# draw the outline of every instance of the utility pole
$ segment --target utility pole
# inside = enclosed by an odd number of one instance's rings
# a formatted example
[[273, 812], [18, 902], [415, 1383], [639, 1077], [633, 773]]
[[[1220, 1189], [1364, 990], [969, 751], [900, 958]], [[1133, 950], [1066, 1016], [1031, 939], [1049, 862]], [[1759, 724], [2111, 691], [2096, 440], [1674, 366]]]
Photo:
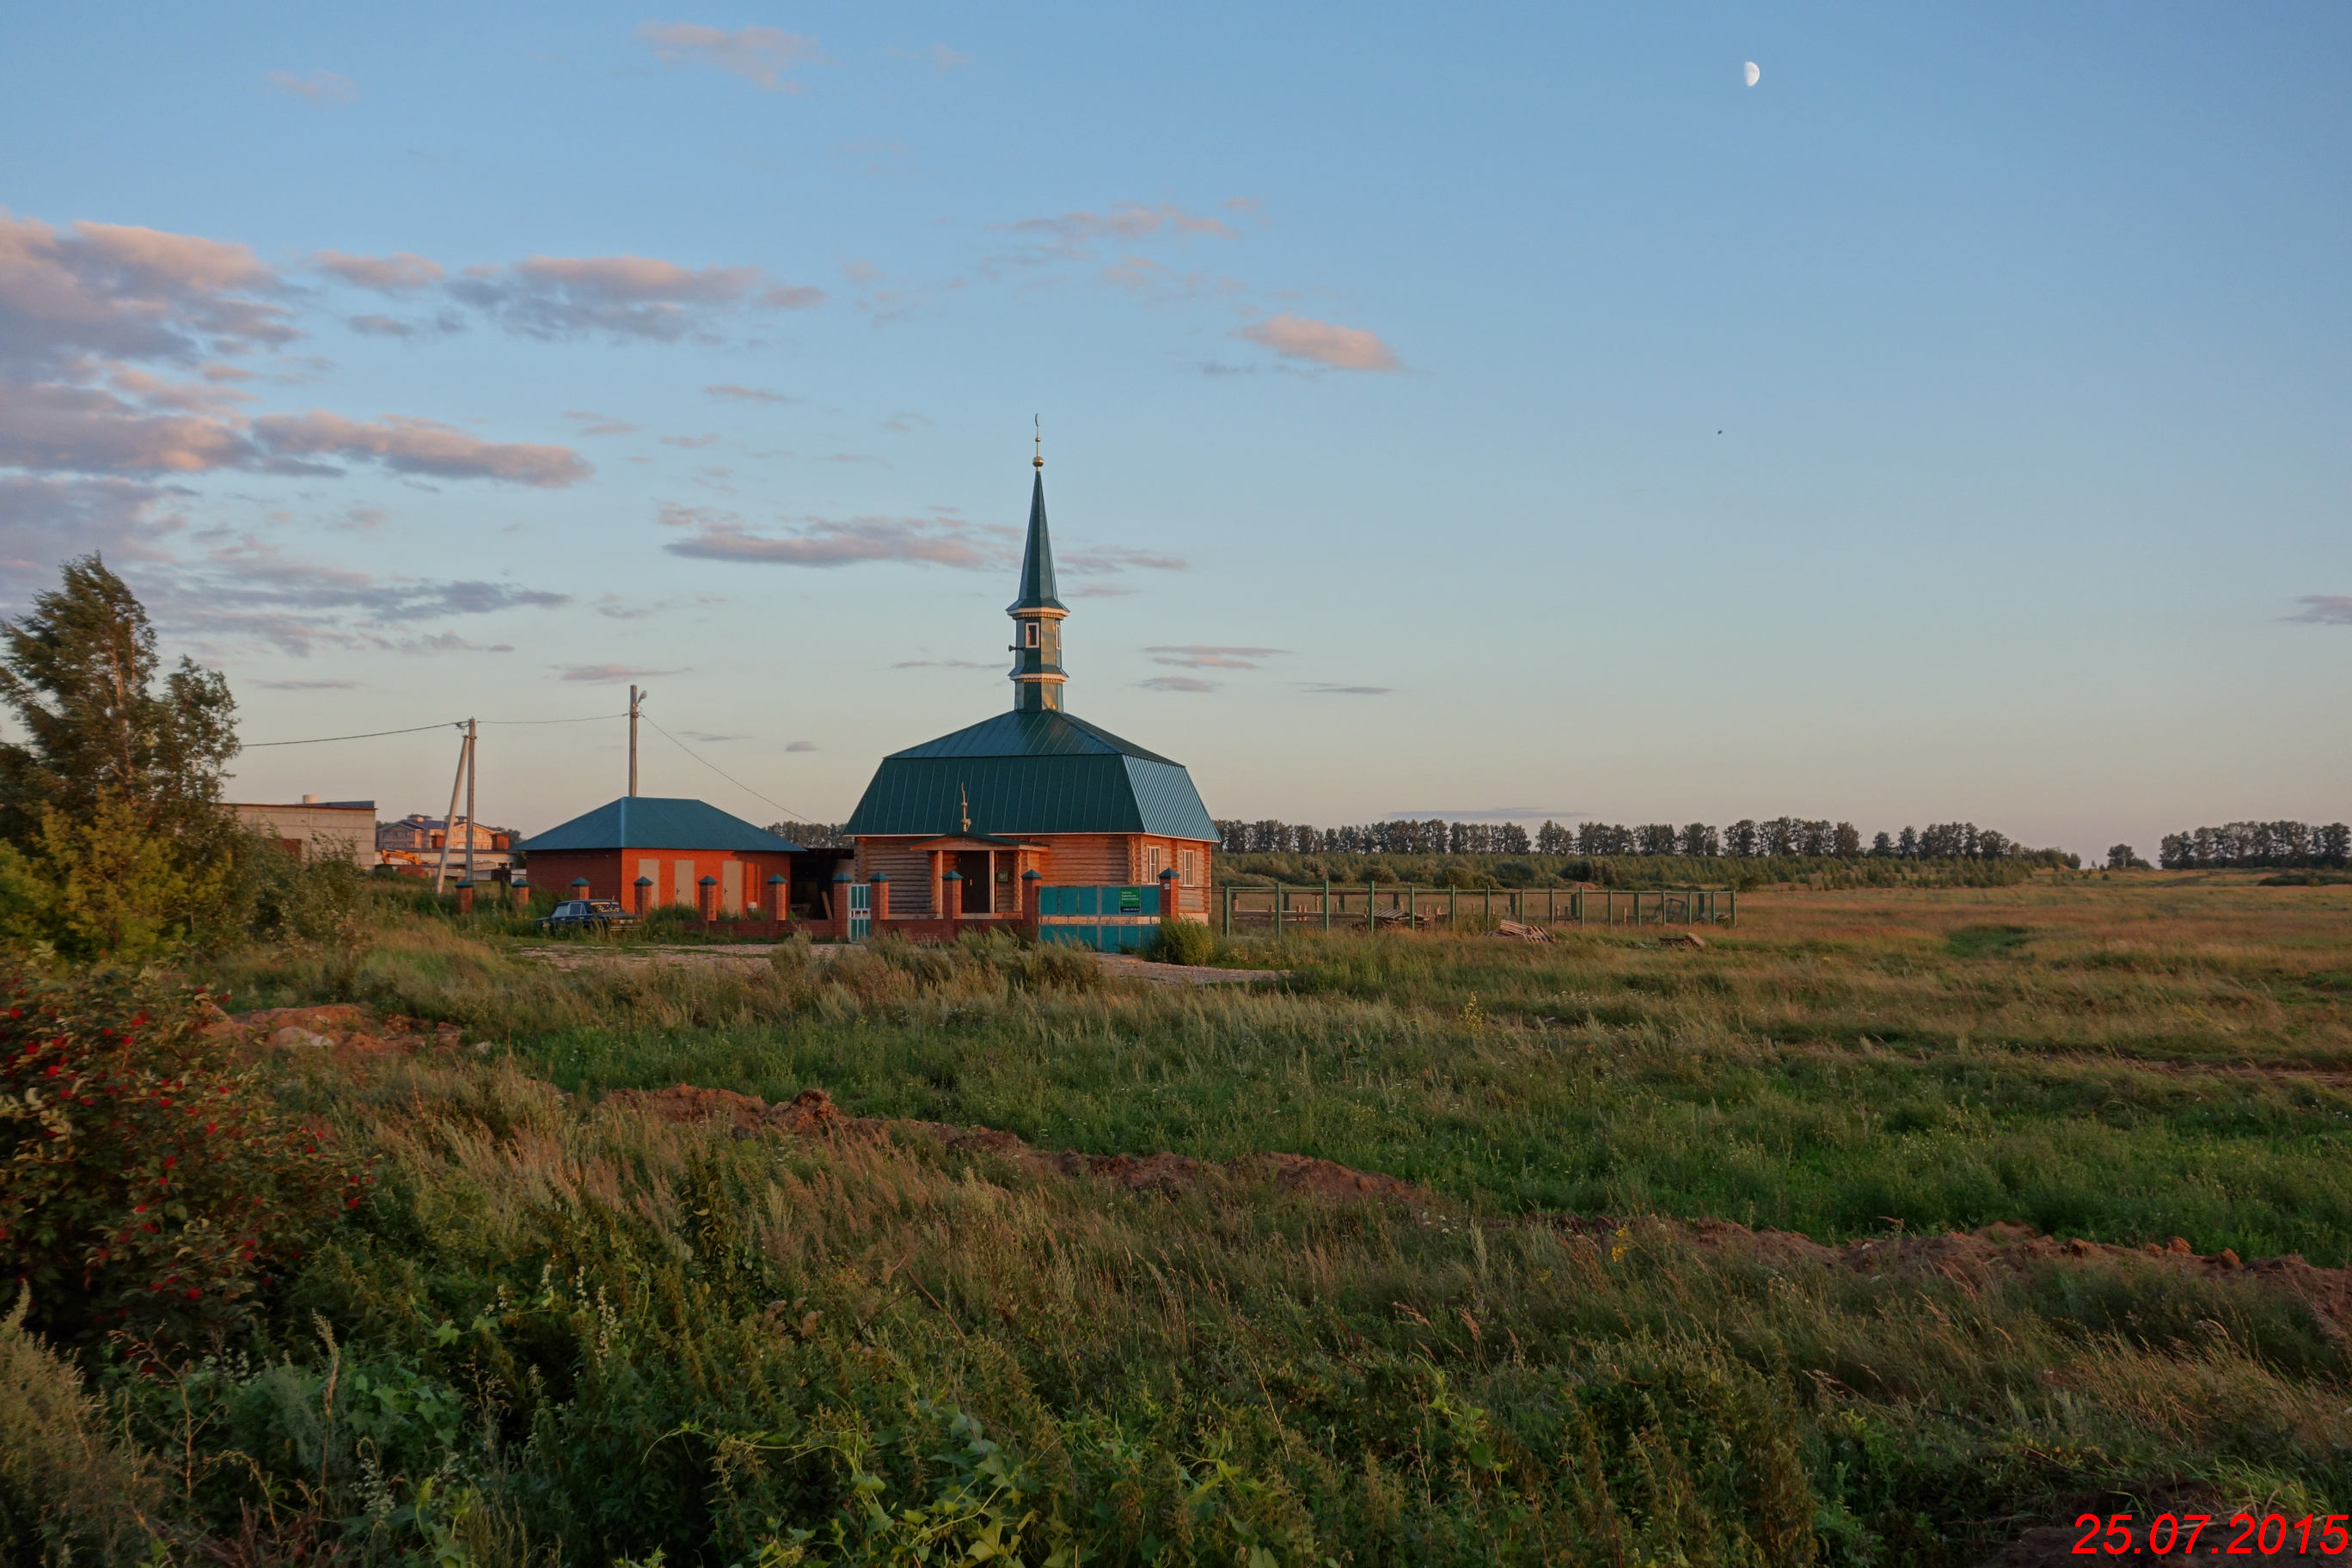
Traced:
[[460, 791], [465, 780], [471, 752], [470, 738], [461, 740], [460, 755], [453, 780], [452, 792], [445, 821], [444, 839], [435, 878], [435, 890], [437, 896], [443, 889], [449, 860], [450, 837], [453, 832]]
[[635, 797], [638, 793], [637, 750], [639, 706], [644, 698], [649, 696], [649, 691], [641, 692], [633, 683], [630, 687], [628, 717], [629, 722], [628, 796]]
[[465, 866], [465, 881], [470, 885], [476, 881], [475, 855], [476, 826], [475, 807], [477, 764], [477, 721], [471, 718], [467, 721], [466, 748], [467, 769], [466, 806], [467, 835]]

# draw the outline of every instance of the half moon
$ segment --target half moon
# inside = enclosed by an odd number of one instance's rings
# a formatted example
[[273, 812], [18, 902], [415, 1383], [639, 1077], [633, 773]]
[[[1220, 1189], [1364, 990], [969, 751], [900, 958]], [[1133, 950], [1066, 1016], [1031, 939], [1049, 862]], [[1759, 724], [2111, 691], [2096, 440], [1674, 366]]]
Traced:
[[1760, 69], [1754, 61], [1745, 63], [1744, 73], [1746, 85], [1752, 88], [1757, 85], [1760, 79]]

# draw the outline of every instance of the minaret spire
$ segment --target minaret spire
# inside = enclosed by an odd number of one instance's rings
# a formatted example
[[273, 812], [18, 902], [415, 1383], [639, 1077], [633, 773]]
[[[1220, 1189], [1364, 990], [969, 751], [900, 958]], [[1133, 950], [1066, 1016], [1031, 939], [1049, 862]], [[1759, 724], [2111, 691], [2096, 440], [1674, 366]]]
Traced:
[[1016, 684], [1015, 711], [1064, 711], [1063, 688], [1067, 679], [1062, 668], [1060, 623], [1069, 613], [1058, 599], [1043, 490], [1042, 426], [1034, 435], [1033, 493], [1017, 598], [1006, 612], [1016, 623], [1015, 662], [1009, 677]]

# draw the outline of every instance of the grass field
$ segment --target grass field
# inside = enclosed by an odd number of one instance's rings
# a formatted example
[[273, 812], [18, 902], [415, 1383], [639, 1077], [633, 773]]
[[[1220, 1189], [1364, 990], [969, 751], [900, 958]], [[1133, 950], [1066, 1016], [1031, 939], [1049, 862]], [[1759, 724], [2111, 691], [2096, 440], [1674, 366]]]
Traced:
[[[776, 957], [572, 947], [560, 968], [516, 940], [402, 914], [352, 954], [244, 953], [205, 966], [240, 1008], [339, 999], [461, 1025], [487, 1051], [280, 1058], [284, 1089], [378, 1157], [384, 1180], [241, 1346], [168, 1385], [102, 1375], [126, 1463], [192, 1541], [339, 1541], [369, 1561], [972, 1562], [974, 1547], [1035, 1563], [1967, 1563], [2081, 1510], [2343, 1510], [2352, 1494], [2344, 1279], [2269, 1268], [2288, 1251], [2334, 1269], [2352, 1260], [2352, 889], [2146, 876], [1983, 889], [1751, 893], [1703, 952], [1661, 949], [1653, 931], [1568, 931], [1555, 946], [1397, 932], [1228, 945], [1222, 963], [1289, 971], [1279, 983], [1195, 989], [1108, 981], [1085, 960], [996, 942]], [[1003, 1152], [677, 1124], [606, 1094], [687, 1082], [778, 1100], [822, 1086], [850, 1113], [1007, 1129], [1047, 1152], [1308, 1154], [1416, 1183], [1419, 1197], [1341, 1199], [1285, 1189], [1246, 1163], [1162, 1194], [1055, 1171]], [[2139, 1249], [1849, 1252], [1696, 1225], [1713, 1217], [1837, 1242], [2012, 1225]], [[2179, 1237], [2243, 1269], [2147, 1251]]]

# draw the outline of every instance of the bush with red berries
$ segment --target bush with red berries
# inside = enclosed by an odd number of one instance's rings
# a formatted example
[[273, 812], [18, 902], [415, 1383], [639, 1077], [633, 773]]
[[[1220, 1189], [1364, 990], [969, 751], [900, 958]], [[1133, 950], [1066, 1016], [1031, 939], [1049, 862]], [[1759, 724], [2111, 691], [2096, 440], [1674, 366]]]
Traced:
[[357, 1205], [373, 1177], [333, 1147], [324, 1131], [282, 1110], [257, 1063], [241, 1059], [233, 1031], [205, 1026], [220, 1016], [203, 994], [99, 973], [59, 983], [20, 977], [0, 984], [0, 1279], [31, 1289], [30, 1324], [68, 1343], [120, 1331], [142, 1342], [187, 1342], [231, 1329], [341, 1213]]

